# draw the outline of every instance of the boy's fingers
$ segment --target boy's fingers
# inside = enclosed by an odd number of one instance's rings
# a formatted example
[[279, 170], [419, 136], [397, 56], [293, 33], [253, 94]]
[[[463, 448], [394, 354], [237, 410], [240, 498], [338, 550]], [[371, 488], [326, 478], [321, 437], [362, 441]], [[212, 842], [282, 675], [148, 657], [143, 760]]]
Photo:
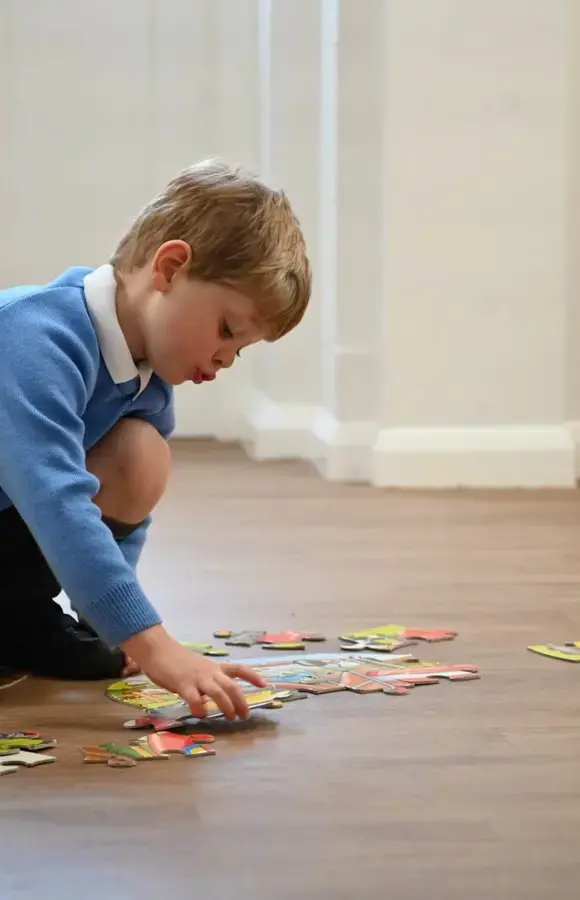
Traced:
[[192, 715], [195, 717], [204, 717], [206, 711], [204, 702], [198, 691], [195, 687], [191, 687], [180, 694], [189, 707]]
[[221, 666], [223, 672], [231, 678], [240, 678], [258, 687], [264, 687], [267, 685], [267, 681], [254, 670], [242, 664], [234, 663], [223, 663]]
[[235, 708], [235, 712], [240, 718], [244, 719], [249, 716], [249, 710], [247, 701], [241, 688], [225, 674], [220, 674], [218, 683], [223, 686]]
[[220, 685], [216, 680], [203, 686], [204, 692], [210, 695], [227, 719], [232, 720], [236, 718], [236, 711], [234, 705], [227, 692]]
[[141, 670], [140, 666], [134, 661], [128, 658], [126, 660], [126, 665], [122, 672], [122, 677], [127, 677], [135, 675], [140, 674]]

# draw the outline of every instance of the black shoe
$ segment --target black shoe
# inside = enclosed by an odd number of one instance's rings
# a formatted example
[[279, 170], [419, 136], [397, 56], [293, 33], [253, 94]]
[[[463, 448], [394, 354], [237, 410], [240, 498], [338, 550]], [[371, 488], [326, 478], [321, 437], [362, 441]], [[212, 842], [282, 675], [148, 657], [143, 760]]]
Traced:
[[108, 680], [120, 678], [126, 665], [125, 655], [118, 649], [110, 649], [93, 633], [86, 630], [71, 617], [61, 611], [61, 615], [46, 628], [37, 622], [32, 632], [29, 627], [26, 633], [19, 629], [11, 628], [2, 641], [0, 656], [4, 665], [39, 676], [60, 679], [85, 681]]

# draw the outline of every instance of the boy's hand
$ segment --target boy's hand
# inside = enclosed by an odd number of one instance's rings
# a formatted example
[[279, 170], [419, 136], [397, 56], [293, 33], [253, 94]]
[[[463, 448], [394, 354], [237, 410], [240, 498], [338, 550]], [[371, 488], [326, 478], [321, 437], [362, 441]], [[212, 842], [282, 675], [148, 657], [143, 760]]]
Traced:
[[139, 664], [143, 670], [155, 684], [179, 695], [189, 705], [192, 715], [199, 717], [205, 716], [205, 699], [209, 697], [214, 700], [227, 719], [247, 718], [249, 714], [248, 706], [240, 687], [231, 679], [240, 678], [258, 687], [265, 687], [267, 682], [250, 668], [235, 662], [219, 664], [208, 658], [189, 650], [170, 637], [161, 626], [156, 626], [129, 639], [123, 646], [124, 652]]

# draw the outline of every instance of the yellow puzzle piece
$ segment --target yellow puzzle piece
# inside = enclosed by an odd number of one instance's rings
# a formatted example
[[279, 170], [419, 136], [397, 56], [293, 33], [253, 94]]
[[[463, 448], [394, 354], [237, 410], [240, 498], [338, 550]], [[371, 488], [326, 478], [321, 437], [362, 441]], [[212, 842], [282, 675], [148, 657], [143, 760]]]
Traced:
[[551, 644], [543, 645], [531, 645], [527, 648], [533, 652], [552, 658], [572, 662], [580, 663], [580, 640], [573, 642], [567, 642], [562, 645]]

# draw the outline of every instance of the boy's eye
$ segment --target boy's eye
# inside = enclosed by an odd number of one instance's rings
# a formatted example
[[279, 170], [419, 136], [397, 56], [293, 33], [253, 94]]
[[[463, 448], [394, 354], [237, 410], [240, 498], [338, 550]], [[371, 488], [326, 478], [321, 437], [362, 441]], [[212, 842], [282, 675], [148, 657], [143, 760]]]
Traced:
[[[233, 332], [225, 320], [222, 323], [222, 333], [224, 337], [229, 340], [234, 338]], [[236, 350], [236, 356], [239, 357], [241, 356], [241, 350]]]

